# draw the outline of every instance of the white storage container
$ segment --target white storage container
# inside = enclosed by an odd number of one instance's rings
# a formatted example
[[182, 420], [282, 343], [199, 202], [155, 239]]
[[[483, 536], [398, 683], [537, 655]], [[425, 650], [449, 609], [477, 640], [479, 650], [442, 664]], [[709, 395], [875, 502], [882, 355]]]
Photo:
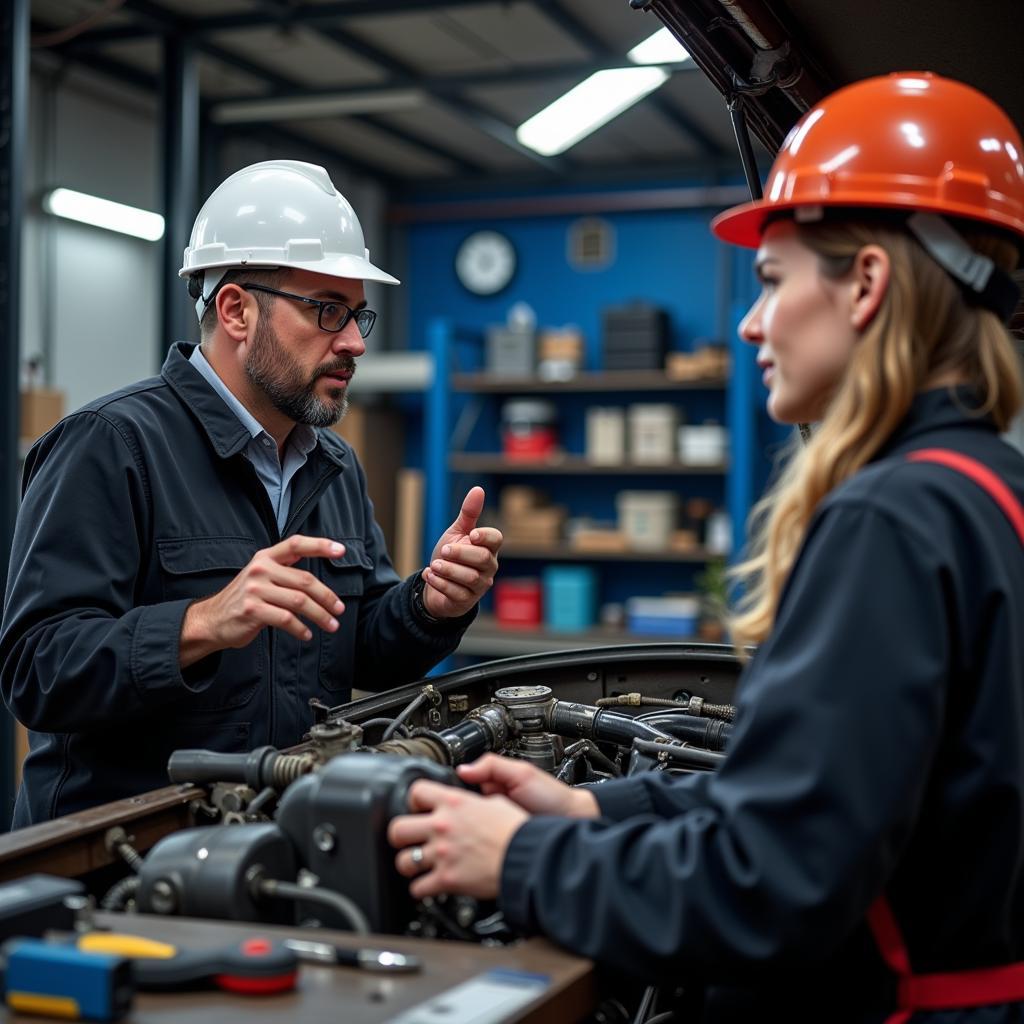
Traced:
[[680, 460], [687, 464], [697, 466], [722, 464], [726, 461], [728, 454], [728, 432], [725, 427], [715, 423], [707, 423], [702, 425], [679, 426], [678, 431], [679, 453]]
[[625, 460], [625, 411], [620, 407], [590, 406], [586, 412], [586, 459], [596, 464], [622, 464]]
[[632, 547], [641, 550], [666, 550], [676, 525], [678, 509], [678, 497], [673, 491], [621, 491], [617, 496], [619, 529], [624, 533]]
[[632, 462], [639, 464], [666, 465], [676, 461], [675, 442], [679, 418], [679, 409], [672, 404], [649, 403], [640, 403], [629, 406], [629, 422], [630, 456]]

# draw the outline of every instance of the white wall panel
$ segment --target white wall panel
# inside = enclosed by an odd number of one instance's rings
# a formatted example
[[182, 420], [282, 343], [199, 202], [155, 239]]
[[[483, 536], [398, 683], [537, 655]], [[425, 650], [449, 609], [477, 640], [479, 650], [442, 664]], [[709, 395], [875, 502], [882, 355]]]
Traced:
[[37, 73], [31, 77], [30, 154], [26, 185], [27, 211], [23, 249], [23, 303], [22, 358], [42, 353], [46, 383], [65, 392], [68, 411], [112, 389], [155, 372], [158, 367], [158, 301], [159, 245], [42, 214], [38, 200], [48, 188], [62, 186], [152, 210], [160, 210], [156, 122], [148, 98], [77, 73], [55, 80]]

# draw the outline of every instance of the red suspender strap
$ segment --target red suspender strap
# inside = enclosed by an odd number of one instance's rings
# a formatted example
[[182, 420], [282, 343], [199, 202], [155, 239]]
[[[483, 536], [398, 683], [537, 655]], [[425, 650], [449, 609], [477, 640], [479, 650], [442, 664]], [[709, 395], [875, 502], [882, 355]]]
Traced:
[[943, 449], [921, 449], [910, 453], [907, 457], [908, 461], [917, 462], [932, 462], [941, 464], [953, 469], [970, 478], [991, 496], [998, 505], [1014, 527], [1022, 543], [1024, 543], [1024, 509], [1009, 487], [991, 470], [981, 462], [959, 453]]
[[897, 995], [898, 1011], [888, 1017], [885, 1024], [906, 1024], [915, 1009], [904, 1002], [902, 986], [904, 981], [912, 977], [909, 955], [900, 930], [887, 899], [883, 894], [876, 898], [868, 911], [867, 920], [880, 953], [888, 966], [899, 979], [900, 985]]
[[[937, 974], [913, 975], [908, 951], [886, 896], [880, 895], [868, 910], [867, 921], [881, 955], [898, 979], [898, 1011], [889, 1017], [886, 1024], [905, 1024], [915, 1011], [955, 1009], [1024, 1001], [1024, 962], [1002, 966]], [[921, 449], [908, 454], [907, 461], [939, 463], [968, 477], [989, 494], [1006, 516], [1024, 545], [1024, 508], [1009, 487], [984, 464], [970, 457], [945, 449]]]
[[890, 969], [900, 977], [908, 976], [912, 973], [908, 954], [899, 928], [887, 899], [882, 895], [877, 898], [868, 910], [868, 922], [881, 955]]

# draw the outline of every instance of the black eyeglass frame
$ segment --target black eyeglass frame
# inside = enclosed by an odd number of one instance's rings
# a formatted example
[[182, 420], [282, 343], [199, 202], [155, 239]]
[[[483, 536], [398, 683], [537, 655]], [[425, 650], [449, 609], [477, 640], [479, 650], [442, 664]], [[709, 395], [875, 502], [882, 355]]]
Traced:
[[[376, 311], [365, 307], [355, 310], [346, 304], [335, 299], [321, 300], [257, 284], [241, 284], [241, 289], [249, 291], [260, 291], [302, 302], [318, 307], [318, 328], [329, 333], [340, 333], [353, 318], [361, 337], [364, 341], [371, 332], [377, 317]], [[323, 322], [324, 310], [328, 306], [341, 307], [345, 312], [337, 327], [326, 327]], [[364, 322], [368, 316], [369, 321], [364, 330]]]

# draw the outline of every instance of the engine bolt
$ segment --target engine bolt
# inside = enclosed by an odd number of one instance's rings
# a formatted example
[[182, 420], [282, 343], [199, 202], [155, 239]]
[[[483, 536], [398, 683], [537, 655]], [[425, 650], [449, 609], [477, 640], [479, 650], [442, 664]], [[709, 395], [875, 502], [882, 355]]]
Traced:
[[334, 830], [330, 825], [322, 824], [315, 827], [313, 831], [313, 839], [317, 849], [324, 853], [329, 853], [333, 851], [336, 845], [336, 839]]
[[177, 907], [177, 892], [171, 883], [164, 879], [159, 879], [154, 883], [151, 898], [151, 902], [153, 909], [156, 913], [168, 915], [174, 913]]

